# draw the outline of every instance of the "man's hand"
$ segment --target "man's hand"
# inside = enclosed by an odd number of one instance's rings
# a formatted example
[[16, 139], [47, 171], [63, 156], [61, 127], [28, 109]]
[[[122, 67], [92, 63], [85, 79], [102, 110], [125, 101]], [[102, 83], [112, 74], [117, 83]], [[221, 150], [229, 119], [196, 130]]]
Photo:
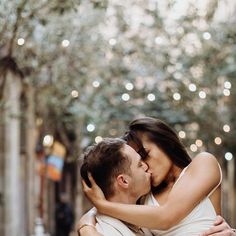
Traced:
[[228, 222], [225, 222], [224, 218], [220, 216], [217, 216], [215, 223], [214, 221], [214, 226], [213, 226], [208, 230], [201, 234], [201, 236], [232, 236], [236, 236], [236, 234], [227, 223]]

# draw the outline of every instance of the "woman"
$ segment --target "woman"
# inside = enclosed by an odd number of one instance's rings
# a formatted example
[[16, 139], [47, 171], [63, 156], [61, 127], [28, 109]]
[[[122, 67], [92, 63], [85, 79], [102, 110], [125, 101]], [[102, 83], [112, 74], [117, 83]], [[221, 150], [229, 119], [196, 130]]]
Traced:
[[97, 185], [93, 184], [91, 189], [83, 183], [85, 192], [88, 197], [97, 208], [100, 213], [112, 216], [133, 224], [152, 229], [153, 235], [197, 235], [212, 226], [216, 216], [216, 213], [220, 215], [220, 194], [221, 172], [219, 165], [215, 158], [210, 153], [200, 153], [192, 162], [175, 132], [167, 125], [163, 122], [159, 120], [147, 117], [135, 120], [130, 124], [130, 131], [126, 136], [128, 142], [143, 158], [148, 165], [152, 176], [152, 193], [147, 196], [144, 201], [147, 206], [121, 204], [108, 202]]

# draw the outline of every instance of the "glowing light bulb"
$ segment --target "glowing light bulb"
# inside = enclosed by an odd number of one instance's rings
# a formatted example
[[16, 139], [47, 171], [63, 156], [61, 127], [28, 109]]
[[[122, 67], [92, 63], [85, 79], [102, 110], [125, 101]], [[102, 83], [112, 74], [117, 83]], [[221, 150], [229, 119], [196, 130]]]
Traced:
[[20, 38], [17, 40], [17, 44], [20, 46], [24, 45], [25, 41], [24, 38]]
[[178, 93], [174, 93], [173, 96], [174, 100], [178, 101], [179, 100], [181, 99], [181, 95]]
[[157, 37], [155, 38], [155, 42], [158, 46], [158, 44], [162, 44], [163, 40], [161, 37]]
[[193, 152], [196, 152], [198, 148], [197, 147], [195, 144], [191, 144], [190, 146], [190, 150]]
[[197, 139], [195, 143], [197, 146], [198, 147], [202, 147], [203, 145], [203, 144], [202, 140], [198, 139]]
[[77, 98], [79, 96], [79, 92], [77, 90], [73, 90], [71, 93], [71, 96], [75, 98]]
[[226, 124], [223, 126], [224, 133], [225, 132], [230, 132], [230, 126]]
[[61, 44], [62, 44], [62, 47], [68, 47], [70, 43], [70, 41], [66, 39], [64, 39]]
[[93, 87], [97, 88], [97, 87], [101, 86], [100, 85], [99, 81], [93, 81], [92, 86], [93, 84]]
[[233, 159], [233, 154], [229, 152], [226, 152], [225, 154], [225, 158], [228, 162], [229, 161]]
[[125, 88], [129, 91], [133, 90], [134, 86], [133, 84], [129, 82], [129, 84], [128, 82], [125, 86]]
[[182, 139], [186, 137], [186, 133], [183, 131], [179, 131], [179, 133], [178, 133], [180, 138], [182, 138]]
[[231, 83], [229, 81], [225, 81], [224, 83], [224, 87], [227, 89], [231, 89]]
[[203, 37], [205, 40], [209, 40], [211, 38], [211, 34], [209, 32], [205, 32], [203, 33]]
[[150, 93], [149, 95], [148, 93], [147, 99], [152, 102], [153, 100], [154, 102], [156, 98], [154, 94]]
[[47, 147], [51, 147], [53, 145], [54, 139], [52, 135], [46, 135], [43, 139], [43, 146]]
[[102, 141], [104, 139], [100, 136], [98, 136], [95, 138], [95, 142], [98, 143]]
[[190, 85], [189, 83], [189, 89], [191, 92], [195, 92], [197, 88], [195, 84], [191, 83]]
[[130, 99], [130, 95], [126, 93], [125, 93], [123, 94], [122, 95], [122, 100], [127, 101]]
[[202, 99], [205, 99], [206, 97], [206, 93], [204, 91], [200, 91], [199, 93], [199, 97]]
[[220, 145], [222, 143], [222, 139], [220, 137], [216, 137], [214, 140], [215, 144]]
[[116, 39], [112, 38], [109, 40], [109, 44], [112, 46], [116, 45], [117, 41]]
[[93, 132], [95, 129], [95, 125], [93, 124], [88, 124], [87, 127], [87, 131], [89, 132]]
[[230, 96], [230, 90], [228, 89], [224, 89], [223, 92], [224, 96]]

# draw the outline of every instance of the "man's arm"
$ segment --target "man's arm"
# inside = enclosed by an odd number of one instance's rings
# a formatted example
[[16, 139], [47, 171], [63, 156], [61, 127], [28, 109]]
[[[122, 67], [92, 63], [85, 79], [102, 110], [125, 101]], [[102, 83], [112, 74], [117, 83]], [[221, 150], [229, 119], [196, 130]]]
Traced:
[[208, 230], [201, 234], [201, 236], [236, 236], [236, 231], [229, 226], [225, 221], [223, 217], [219, 216], [217, 216], [217, 218], [215, 222], [213, 227], [212, 227]]

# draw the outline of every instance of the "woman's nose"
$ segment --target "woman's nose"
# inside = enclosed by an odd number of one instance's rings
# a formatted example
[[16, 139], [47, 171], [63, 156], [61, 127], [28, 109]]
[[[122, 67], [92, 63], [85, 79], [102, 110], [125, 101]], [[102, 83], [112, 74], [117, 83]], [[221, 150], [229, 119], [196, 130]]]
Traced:
[[144, 162], [142, 160], [142, 166], [145, 171], [149, 170], [148, 169], [148, 165]]

